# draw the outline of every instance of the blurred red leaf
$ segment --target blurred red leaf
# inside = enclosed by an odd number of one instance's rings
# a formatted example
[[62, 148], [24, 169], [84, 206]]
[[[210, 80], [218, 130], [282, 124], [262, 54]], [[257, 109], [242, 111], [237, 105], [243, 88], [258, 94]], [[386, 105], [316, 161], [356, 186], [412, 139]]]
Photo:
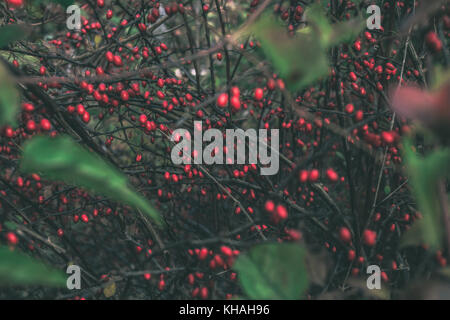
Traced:
[[438, 91], [428, 91], [414, 87], [404, 87], [397, 90], [394, 94], [392, 102], [392, 109], [401, 116], [411, 120], [415, 120], [430, 128], [434, 131], [441, 135], [443, 134], [448, 135], [450, 132], [450, 83], [445, 83]]

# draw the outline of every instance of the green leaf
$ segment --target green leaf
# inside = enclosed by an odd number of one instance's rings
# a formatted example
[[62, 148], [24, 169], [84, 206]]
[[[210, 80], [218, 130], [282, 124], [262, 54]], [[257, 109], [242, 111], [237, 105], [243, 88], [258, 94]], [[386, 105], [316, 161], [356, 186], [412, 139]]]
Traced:
[[57, 180], [80, 187], [85, 188], [95, 193], [103, 195], [143, 211], [159, 224], [161, 223], [161, 219], [159, 215], [147, 201], [145, 198], [140, 195], [128, 185], [126, 177], [117, 170], [94, 153], [87, 150], [67, 136], [61, 136], [53, 138], [38, 136], [26, 143], [24, 147], [23, 157], [21, 163], [21, 170], [26, 173], [33, 173], [38, 172], [48, 179]]
[[0, 285], [41, 285], [61, 287], [66, 287], [66, 275], [62, 272], [48, 267], [44, 264], [22, 253], [16, 251], [12, 251], [6, 247], [0, 247]]
[[416, 221], [412, 227], [404, 235], [401, 242], [401, 246], [417, 245], [425, 243], [434, 249], [440, 248], [442, 244], [443, 231], [442, 226], [443, 219], [438, 196], [438, 181], [444, 177], [449, 176], [450, 172], [450, 149], [445, 148], [434, 151], [425, 157], [419, 157], [413, 150], [411, 141], [408, 137], [403, 143], [404, 147], [405, 161], [412, 189], [417, 201], [418, 207], [423, 217], [422, 219]]
[[26, 29], [23, 26], [15, 24], [13, 25], [8, 25], [0, 27], [0, 48], [4, 48], [5, 47], [9, 44], [14, 41], [18, 41], [26, 37], [27, 33]]
[[345, 157], [341, 152], [337, 151], [335, 152], [337, 153], [335, 153], [337, 157], [343, 161], [345, 161]]
[[6, 221], [5, 223], [4, 221], [4, 226], [9, 230], [16, 230], [17, 228], [17, 224], [11, 221]]
[[264, 244], [253, 247], [248, 253], [240, 255], [234, 263], [233, 267], [238, 273], [239, 280], [244, 291], [247, 296], [252, 299], [300, 299], [308, 286], [308, 278], [304, 259], [305, 255], [305, 250], [297, 244], [291, 243], [285, 243], [281, 244], [274, 243], [270, 244]]
[[327, 47], [332, 47], [339, 44], [343, 43], [347, 43], [352, 41], [363, 31], [366, 26], [366, 21], [361, 18], [356, 18], [349, 21], [337, 23], [332, 25], [332, 32], [328, 40]]
[[321, 77], [327, 75], [328, 71], [328, 64], [325, 52], [321, 47], [320, 43], [313, 33], [301, 33], [291, 37], [284, 28], [277, 24], [272, 15], [267, 15], [262, 17], [252, 26], [251, 30], [260, 40], [263, 51], [270, 60], [275, 68], [286, 81], [286, 83], [292, 90], [298, 90], [312, 83]]
[[20, 103], [19, 94], [16, 88], [15, 84], [12, 80], [10, 75], [5, 66], [0, 62], [0, 127], [4, 125], [9, 124], [15, 126], [16, 122], [16, 115], [20, 108]]
[[325, 14], [325, 11], [318, 5], [313, 5], [306, 10], [307, 20], [314, 32], [314, 33], [320, 41], [323, 48], [330, 48], [341, 43], [348, 42], [356, 38], [360, 32], [364, 29], [366, 25], [365, 20], [361, 17], [353, 19], [348, 21], [330, 24], [329, 20]]
[[311, 24], [311, 28], [315, 34], [319, 36], [319, 40], [324, 47], [326, 47], [330, 40], [333, 29], [326, 16], [323, 9], [320, 5], [313, 5], [308, 7], [305, 13], [308, 23]]

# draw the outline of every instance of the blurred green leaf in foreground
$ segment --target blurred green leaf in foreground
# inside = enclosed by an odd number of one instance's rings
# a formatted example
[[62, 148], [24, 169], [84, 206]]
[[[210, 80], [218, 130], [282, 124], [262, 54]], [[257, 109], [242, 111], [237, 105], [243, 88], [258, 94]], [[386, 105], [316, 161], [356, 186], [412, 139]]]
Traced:
[[331, 24], [319, 5], [313, 5], [305, 11], [307, 27], [299, 29], [296, 34], [292, 36], [288, 34], [286, 28], [282, 27], [271, 14], [264, 15], [249, 28], [249, 32], [257, 37], [261, 42], [263, 51], [283, 79], [286, 80], [288, 87], [294, 90], [299, 90], [311, 84], [320, 78], [327, 75], [329, 71], [327, 52], [328, 49], [340, 43], [354, 39], [363, 29], [365, 25], [363, 19], [357, 19], [346, 22]]
[[11, 77], [3, 64], [0, 61], [0, 127], [6, 125], [10, 125], [15, 126], [16, 122], [16, 115], [20, 108], [20, 103], [19, 94], [13, 81]]
[[62, 181], [69, 184], [84, 188], [98, 194], [100, 194], [143, 211], [159, 224], [161, 223], [160, 215], [148, 202], [145, 198], [140, 195], [128, 185], [127, 178], [112, 166], [95, 154], [86, 149], [70, 138], [66, 136], [61, 136], [54, 138], [40, 136], [36, 136], [25, 145], [21, 165], [21, 170], [26, 173], [34, 173], [38, 172], [48, 179]]
[[42, 285], [60, 287], [65, 287], [67, 276], [62, 272], [48, 267], [42, 263], [22, 253], [15, 251], [13, 251], [7, 247], [0, 247], [0, 285]]
[[305, 262], [305, 249], [294, 243], [285, 243], [281, 244], [273, 243], [254, 246], [249, 252], [241, 254], [234, 263], [233, 267], [238, 273], [239, 280], [246, 296], [252, 299], [271, 299], [275, 300], [284, 299], [291, 299], [289, 300], [301, 299], [304, 292], [308, 286], [308, 277]]
[[12, 25], [7, 25], [0, 27], [0, 49], [5, 47], [12, 42], [21, 40], [26, 37], [27, 33], [28, 35], [28, 30], [22, 25], [14, 24], [10, 24]]
[[404, 140], [404, 152], [407, 170], [413, 192], [416, 198], [417, 204], [423, 218], [415, 222], [411, 229], [406, 232], [402, 240], [402, 246], [426, 244], [434, 249], [440, 248], [442, 245], [444, 229], [443, 228], [443, 215], [444, 211], [440, 204], [439, 191], [438, 189], [440, 180], [447, 178], [450, 174], [450, 149], [446, 148], [442, 148], [434, 151], [425, 157], [418, 156], [413, 147], [411, 142], [408, 138]]

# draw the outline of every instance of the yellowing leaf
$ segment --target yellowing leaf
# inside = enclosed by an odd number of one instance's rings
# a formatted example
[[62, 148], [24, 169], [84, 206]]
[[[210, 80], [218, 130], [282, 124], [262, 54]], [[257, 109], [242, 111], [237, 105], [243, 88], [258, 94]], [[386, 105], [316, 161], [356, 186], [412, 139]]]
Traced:
[[96, 35], [94, 39], [95, 44], [96, 48], [98, 48], [102, 40], [102, 37], [100, 35]]
[[109, 298], [113, 296], [115, 294], [116, 290], [116, 283], [114, 281], [110, 281], [104, 289], [103, 292], [105, 296], [105, 297]]
[[292, 36], [287, 32], [286, 28], [277, 23], [277, 20], [270, 14], [266, 14], [248, 28], [244, 28], [243, 34], [253, 34], [260, 40], [262, 49], [265, 55], [272, 63], [274, 67], [285, 80], [288, 87], [294, 90], [298, 90], [310, 85], [322, 77], [326, 76], [329, 72], [328, 63], [327, 52], [329, 48], [342, 42], [351, 40], [364, 29], [363, 19], [356, 19], [346, 22], [331, 24], [320, 5], [312, 5], [308, 9], [305, 15], [307, 18], [308, 26], [299, 30]]

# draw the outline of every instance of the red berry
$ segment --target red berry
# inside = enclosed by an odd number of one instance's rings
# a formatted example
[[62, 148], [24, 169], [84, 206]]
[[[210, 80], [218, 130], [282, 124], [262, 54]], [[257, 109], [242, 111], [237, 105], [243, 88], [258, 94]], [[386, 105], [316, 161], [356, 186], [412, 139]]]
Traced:
[[226, 93], [222, 93], [222, 95], [221, 93], [217, 99], [217, 105], [222, 108], [226, 107], [228, 104], [228, 94]]
[[354, 105], [352, 104], [347, 104], [345, 107], [345, 111], [349, 114], [353, 113], [354, 111]]
[[82, 118], [83, 122], [88, 123], [90, 122], [90, 114], [87, 112], [85, 112], [82, 116]]
[[116, 55], [113, 58], [113, 64], [118, 67], [119, 67], [123, 66], [123, 62], [120, 56]]
[[85, 109], [83, 105], [82, 104], [78, 104], [76, 108], [76, 110], [79, 115], [83, 115], [85, 113]]
[[279, 219], [286, 219], [288, 216], [288, 212], [286, 208], [282, 205], [278, 205], [276, 208], [276, 214]]
[[239, 110], [241, 106], [241, 104], [240, 100], [238, 96], [233, 95], [231, 98], [230, 102], [233, 109], [235, 110]]
[[355, 120], [358, 121], [358, 122], [363, 120], [363, 112], [362, 110], [358, 110], [357, 112], [356, 110], [355, 116]]
[[8, 232], [6, 235], [6, 239], [9, 244], [12, 245], [16, 245], [18, 242], [18, 238], [15, 233], [11, 232]]
[[139, 117], [139, 121], [141, 124], [145, 124], [146, 123], [148, 118], [147, 117], [145, 114], [141, 114]]
[[33, 104], [29, 103], [23, 103], [22, 106], [23, 110], [27, 112], [31, 112], [34, 111], [34, 107]]
[[349, 261], [353, 261], [355, 259], [356, 255], [356, 254], [355, 250], [351, 249], [348, 252], [348, 256], [347, 256]]
[[129, 99], [129, 95], [128, 91], [124, 90], [122, 91], [121, 92], [121, 99], [124, 101], [128, 101]]
[[7, 2], [10, 6], [17, 7], [21, 7], [23, 4], [23, 0], [7, 0]]
[[110, 62], [113, 62], [114, 58], [114, 54], [110, 51], [107, 51], [105, 55], [107, 60]]
[[273, 201], [269, 200], [267, 200], [265, 204], [265, 210], [268, 212], [273, 212], [275, 208], [275, 205]]
[[10, 127], [9, 126], [5, 128], [5, 136], [8, 138], [12, 138], [14, 135], [14, 130]]
[[334, 182], [338, 181], [339, 177], [338, 175], [333, 169], [329, 168], [328, 170], [327, 168], [326, 174], [327, 178], [331, 181]]
[[259, 88], [256, 88], [254, 92], [254, 99], [258, 101], [261, 100], [262, 100], [264, 92], [263, 93], [263, 89]]
[[231, 88], [231, 95], [237, 97], [241, 96], [240, 95], [240, 89], [237, 87], [235, 86]]
[[308, 178], [309, 182], [316, 182], [319, 178], [320, 175], [318, 170], [316, 169], [314, 169], [309, 172], [309, 176]]
[[300, 182], [305, 183], [308, 181], [309, 173], [307, 170], [301, 170], [299, 174], [299, 178]]
[[199, 259], [202, 260], [206, 259], [207, 255], [208, 257], [209, 252], [207, 248], [204, 248], [200, 249], [198, 256]]
[[227, 246], [221, 246], [220, 251], [221, 249], [221, 251], [225, 256], [229, 257], [233, 255], [233, 252], [231, 248]]
[[394, 143], [395, 139], [395, 138], [392, 132], [389, 132], [385, 131], [381, 133], [381, 137], [383, 141], [387, 144], [391, 144]]
[[202, 299], [207, 299], [208, 297], [208, 288], [206, 287], [202, 287], [200, 290], [200, 295]]
[[345, 227], [341, 227], [339, 231], [339, 234], [340, 240], [346, 243], [350, 243], [352, 238], [351, 233], [349, 229]]
[[34, 120], [29, 120], [26, 125], [26, 129], [30, 132], [32, 132], [36, 130], [36, 124]]

